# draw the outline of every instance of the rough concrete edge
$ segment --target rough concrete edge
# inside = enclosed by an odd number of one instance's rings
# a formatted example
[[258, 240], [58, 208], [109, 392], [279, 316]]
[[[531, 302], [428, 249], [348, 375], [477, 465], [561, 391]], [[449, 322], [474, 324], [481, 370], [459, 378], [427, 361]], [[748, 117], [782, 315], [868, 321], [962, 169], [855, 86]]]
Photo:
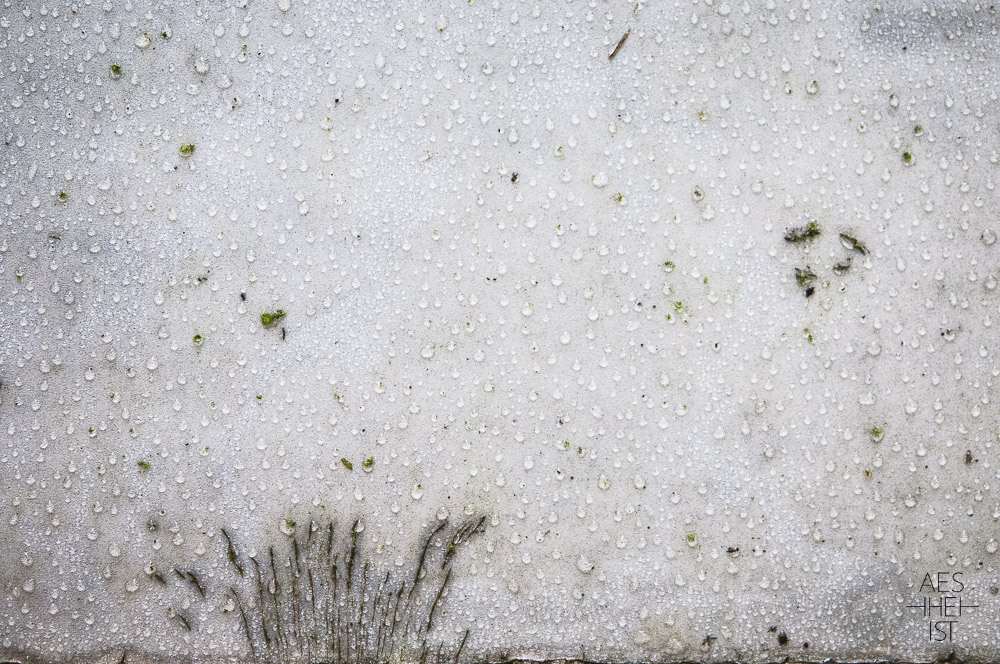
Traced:
[[[529, 658], [510, 658], [499, 660], [464, 660], [461, 664], [995, 664], [995, 660], [972, 656], [963, 660], [952, 651], [946, 657], [929, 660], [889, 659], [875, 658], [843, 659], [828, 658], [813, 660], [795, 659], [786, 657], [779, 660], [769, 659], [699, 659], [685, 658], [665, 660], [595, 660], [572, 658], [535, 659]], [[181, 661], [208, 664], [220, 664], [224, 662], [253, 662], [232, 657], [207, 656], [179, 657], [163, 656], [137, 651], [133, 653], [127, 649], [107, 650], [92, 656], [82, 655], [59, 655], [51, 658], [14, 651], [0, 652], [0, 664], [47, 664], [71, 659], [76, 664], [83, 662], [95, 664], [171, 664]], [[316, 664], [334, 664], [326, 662], [317, 662]]]

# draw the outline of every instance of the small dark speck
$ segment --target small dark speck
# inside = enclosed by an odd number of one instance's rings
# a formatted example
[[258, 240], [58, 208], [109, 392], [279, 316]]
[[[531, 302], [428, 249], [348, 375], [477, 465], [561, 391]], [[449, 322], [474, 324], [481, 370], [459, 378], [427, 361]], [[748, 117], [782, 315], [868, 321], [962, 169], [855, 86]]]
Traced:
[[784, 646], [788, 644], [788, 638], [786, 632], [780, 632], [777, 637], [779, 645]]
[[241, 301], [246, 301], [246, 293], [241, 291], [240, 296]]
[[513, 172], [511, 176], [511, 181], [512, 183], [516, 183], [518, 179], [519, 176], [518, 172]]
[[815, 288], [811, 286], [810, 286], [805, 289], [805, 295], [807, 298], [811, 297], [814, 293], [815, 292]]
[[281, 328], [282, 340], [285, 340], [286, 336], [286, 329], [283, 327]]

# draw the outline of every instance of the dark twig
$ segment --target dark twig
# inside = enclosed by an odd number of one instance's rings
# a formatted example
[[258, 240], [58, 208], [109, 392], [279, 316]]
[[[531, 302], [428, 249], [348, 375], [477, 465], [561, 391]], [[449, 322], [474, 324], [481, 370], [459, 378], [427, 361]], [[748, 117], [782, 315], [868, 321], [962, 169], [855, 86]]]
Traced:
[[455, 664], [459, 664], [460, 658], [461, 653], [464, 647], [469, 635], [469, 630], [467, 629], [460, 644], [455, 656], [454, 660]]
[[230, 563], [233, 564], [241, 578], [244, 576], [244, 570], [242, 566], [239, 562], [237, 554], [230, 537], [226, 529], [220, 529], [226, 541], [227, 547], [227, 556]]
[[628, 28], [619, 41], [608, 57], [609, 61], [614, 59], [624, 45], [630, 34], [632, 28]]

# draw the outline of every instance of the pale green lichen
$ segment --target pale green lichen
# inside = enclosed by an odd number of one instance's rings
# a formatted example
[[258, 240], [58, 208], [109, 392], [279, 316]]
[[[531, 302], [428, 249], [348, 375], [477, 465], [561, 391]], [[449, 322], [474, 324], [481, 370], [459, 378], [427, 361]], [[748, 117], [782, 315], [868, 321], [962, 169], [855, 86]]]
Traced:
[[186, 144], [181, 144], [179, 148], [179, 152], [181, 156], [187, 157], [192, 155], [195, 151], [195, 144], [191, 143]]
[[349, 460], [345, 458], [341, 458], [340, 460], [342, 464], [347, 470], [352, 471], [353, 469], [353, 465]]
[[817, 279], [817, 275], [807, 266], [804, 268], [795, 268], [795, 273], [796, 283], [801, 287], [806, 287]]
[[844, 247], [858, 252], [863, 255], [867, 255], [868, 251], [866, 246], [856, 238], [846, 233], [841, 232], [839, 235], [841, 241]]
[[282, 318], [286, 316], [286, 312], [282, 309], [278, 309], [273, 312], [262, 312], [260, 316], [260, 322], [264, 327], [270, 326]]
[[850, 258], [849, 258], [837, 263], [832, 268], [835, 274], [841, 275], [846, 273], [851, 267], [851, 262]]
[[791, 228], [785, 233], [784, 237], [785, 241], [792, 243], [798, 243], [813, 239], [821, 234], [822, 230], [818, 222], [814, 220], [809, 222], [804, 226]]

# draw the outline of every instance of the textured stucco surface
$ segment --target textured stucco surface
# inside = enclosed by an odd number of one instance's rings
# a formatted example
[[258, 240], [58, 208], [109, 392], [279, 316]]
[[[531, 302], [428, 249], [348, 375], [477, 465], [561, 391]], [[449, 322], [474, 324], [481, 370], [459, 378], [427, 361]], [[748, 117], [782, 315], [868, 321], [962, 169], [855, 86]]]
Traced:
[[[55, 660], [332, 661], [581, 658], [594, 661], [761, 660], [1000, 658], [998, 319], [1000, 315], [998, 19], [993, 5], [973, 2], [340, 2], [281, 0], [166, 2], [98, 1], [0, 5], [0, 655]], [[967, 606], [943, 642], [916, 604], [956, 596]], [[926, 574], [947, 573], [948, 587], [921, 588]]]

